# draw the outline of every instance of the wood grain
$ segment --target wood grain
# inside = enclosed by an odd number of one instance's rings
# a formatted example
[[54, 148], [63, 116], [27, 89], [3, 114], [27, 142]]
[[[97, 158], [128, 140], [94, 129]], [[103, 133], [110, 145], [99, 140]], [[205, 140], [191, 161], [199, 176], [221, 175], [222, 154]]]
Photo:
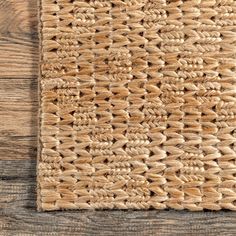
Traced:
[[[38, 40], [34, 39], [29, 35], [22, 35], [19, 34], [15, 35], [10, 35], [6, 37], [3, 35], [0, 40], [0, 46], [1, 44], [0, 51], [1, 56], [0, 59], [0, 70], [1, 78], [26, 78], [31, 79], [33, 75], [35, 78], [37, 75], [37, 67], [38, 49], [37, 44]], [[14, 45], [14, 47], [11, 46]]]
[[17, 78], [27, 78], [31, 80], [37, 77], [38, 67], [38, 46], [37, 23], [37, 0], [26, 0], [28, 1], [20, 0], [0, 0], [0, 55], [1, 53], [0, 62], [0, 74], [1, 78], [10, 78], [8, 79]]
[[1, 34], [8, 34], [8, 33], [24, 35], [28, 34], [31, 38], [33, 33], [37, 32], [37, 0], [1, 0], [0, 3], [0, 30]]
[[38, 50], [37, 27], [37, 0], [0, 0], [0, 120], [0, 236], [25, 235], [103, 235], [162, 235], [166, 236], [181, 235], [217, 235], [230, 236], [236, 235], [236, 212], [225, 211], [215, 212], [200, 212], [196, 213], [184, 211], [130, 211], [77, 211], [41, 213], [36, 211], [36, 151], [37, 117], [38, 104], [37, 99], [37, 84]]

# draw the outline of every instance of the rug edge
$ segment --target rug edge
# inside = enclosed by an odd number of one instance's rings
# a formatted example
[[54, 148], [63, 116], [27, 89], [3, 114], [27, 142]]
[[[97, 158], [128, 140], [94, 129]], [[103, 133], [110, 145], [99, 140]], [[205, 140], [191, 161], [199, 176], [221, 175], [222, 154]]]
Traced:
[[38, 47], [39, 56], [38, 57], [39, 60], [38, 65], [38, 77], [37, 75], [38, 81], [37, 80], [38, 91], [37, 95], [38, 99], [38, 105], [37, 122], [38, 126], [37, 139], [37, 147], [36, 176], [36, 200], [37, 210], [38, 212], [43, 211], [44, 211], [42, 206], [41, 197], [41, 191], [39, 177], [39, 165], [41, 158], [41, 140], [40, 142], [41, 136], [41, 73], [42, 53], [42, 29], [41, 12], [41, 8], [42, 4], [41, 0], [37, 0], [37, 10], [38, 28], [37, 26], [38, 38], [39, 42]]

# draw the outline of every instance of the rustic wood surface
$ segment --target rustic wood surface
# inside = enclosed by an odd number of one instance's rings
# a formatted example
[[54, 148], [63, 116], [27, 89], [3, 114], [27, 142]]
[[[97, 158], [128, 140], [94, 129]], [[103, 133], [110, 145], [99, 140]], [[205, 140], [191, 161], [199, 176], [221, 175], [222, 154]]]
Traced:
[[225, 211], [215, 212], [199, 212], [195, 213], [184, 211], [130, 211], [76, 211], [41, 213], [36, 212], [36, 155], [37, 113], [38, 106], [37, 97], [38, 45], [37, 22], [37, 0], [0, 0], [0, 232], [0, 236], [17, 235], [122, 235], [219, 235], [236, 235], [236, 212]]

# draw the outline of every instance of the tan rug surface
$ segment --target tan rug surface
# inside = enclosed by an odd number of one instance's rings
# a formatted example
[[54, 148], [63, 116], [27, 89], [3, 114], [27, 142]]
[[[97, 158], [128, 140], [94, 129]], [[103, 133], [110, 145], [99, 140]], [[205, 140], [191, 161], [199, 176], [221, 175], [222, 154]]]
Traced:
[[197, 210], [209, 209], [214, 210], [227, 209], [236, 210], [236, 62], [236, 1], [231, 0], [70, 0], [41, 0], [40, 12], [41, 25], [40, 133], [38, 164], [38, 210], [116, 208], [114, 209], [162, 209], [167, 208]]

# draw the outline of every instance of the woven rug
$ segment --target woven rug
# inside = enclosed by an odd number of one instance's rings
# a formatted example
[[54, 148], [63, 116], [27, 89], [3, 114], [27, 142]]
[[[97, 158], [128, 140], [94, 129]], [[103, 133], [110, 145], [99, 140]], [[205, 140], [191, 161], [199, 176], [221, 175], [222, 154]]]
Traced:
[[227, 209], [236, 210], [236, 78], [236, 1], [231, 0], [69, 0], [41, 0], [41, 30], [40, 121], [40, 135], [38, 165], [38, 210], [78, 209], [162, 209], [167, 208], [197, 210], [209, 209], [214, 210]]

